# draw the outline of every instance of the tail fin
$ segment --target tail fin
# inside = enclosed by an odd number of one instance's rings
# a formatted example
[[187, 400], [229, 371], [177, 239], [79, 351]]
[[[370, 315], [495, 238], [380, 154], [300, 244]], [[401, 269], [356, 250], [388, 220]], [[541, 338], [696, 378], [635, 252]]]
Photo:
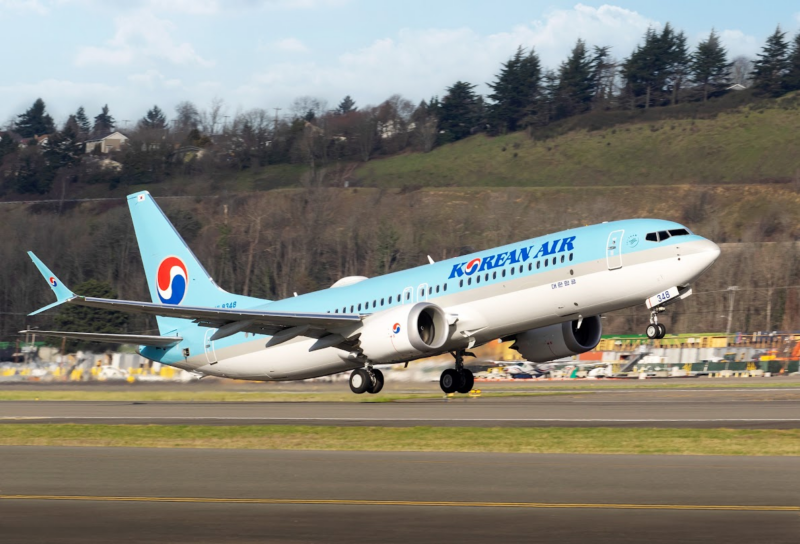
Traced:
[[[147, 191], [128, 195], [128, 202], [152, 301], [159, 304], [210, 307], [222, 306], [248, 308], [268, 302], [263, 300], [229, 293], [218, 287], [204, 268]], [[186, 325], [186, 320], [164, 317], [157, 317], [159, 328], [162, 335]]]

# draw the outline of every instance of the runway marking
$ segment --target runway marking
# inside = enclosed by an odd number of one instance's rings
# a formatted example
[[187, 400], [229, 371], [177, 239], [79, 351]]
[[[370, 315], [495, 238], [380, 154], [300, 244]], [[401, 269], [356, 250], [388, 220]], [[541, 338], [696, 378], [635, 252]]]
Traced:
[[672, 423], [676, 422], [699, 423], [754, 422], [800, 422], [800, 418], [728, 418], [706, 419], [608, 419], [582, 418], [422, 418], [378, 418], [366, 416], [362, 417], [271, 417], [249, 416], [84, 416], [77, 415], [73, 416], [0, 416], [0, 421], [83, 420], [166, 420], [181, 421], [185, 420], [198, 421], [208, 420], [233, 421], [342, 421], [353, 422], [363, 421], [386, 422], [535, 422], [554, 422], [563, 423], [567, 422], [596, 423], [612, 422], [621, 423], [656, 423], [663, 422]]
[[190, 503], [223, 504], [309, 505], [378, 506], [460, 507], [554, 509], [669, 510], [722, 511], [787, 512], [800, 512], [800, 506], [720, 505], [647, 504], [564, 503], [510, 502], [458, 501], [422, 501], [388, 500], [336, 499], [291, 499], [245, 498], [181, 497], [92, 496], [30, 495], [0, 495], [0, 500], [29, 500], [119, 502]]

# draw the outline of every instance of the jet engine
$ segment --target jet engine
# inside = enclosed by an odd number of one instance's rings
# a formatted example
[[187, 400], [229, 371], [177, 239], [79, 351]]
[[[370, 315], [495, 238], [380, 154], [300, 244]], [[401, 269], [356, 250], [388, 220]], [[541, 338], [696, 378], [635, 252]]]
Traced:
[[597, 315], [582, 319], [581, 323], [577, 320], [552, 325], [545, 327], [529, 330], [516, 335], [516, 341], [512, 346], [527, 360], [539, 363], [575, 355], [589, 351], [596, 347], [601, 338], [602, 330], [601, 320]]
[[449, 336], [449, 326], [446, 314], [440, 307], [431, 303], [421, 302], [411, 305], [405, 305], [386, 312], [382, 312], [366, 318], [360, 333], [360, 347], [364, 355], [373, 362], [389, 363], [407, 361], [427, 353], [435, 352], [444, 346]]

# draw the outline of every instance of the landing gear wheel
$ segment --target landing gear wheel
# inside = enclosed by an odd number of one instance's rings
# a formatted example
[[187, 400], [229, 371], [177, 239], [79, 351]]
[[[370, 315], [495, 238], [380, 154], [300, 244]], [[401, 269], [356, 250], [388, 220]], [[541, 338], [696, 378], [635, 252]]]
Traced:
[[463, 369], [459, 374], [460, 380], [460, 384], [457, 390], [460, 393], [465, 394], [469, 393], [472, 389], [474, 385], [474, 377], [472, 372], [467, 369]]
[[373, 369], [374, 382], [371, 383], [372, 386], [366, 391], [371, 394], [376, 394], [381, 391], [384, 385], [384, 377], [381, 371], [376, 369]]
[[356, 369], [351, 374], [349, 380], [349, 384], [352, 392], [356, 394], [361, 394], [372, 388], [372, 381], [368, 372], [364, 369]]
[[440, 375], [440, 386], [444, 393], [448, 394], [456, 392], [456, 391], [459, 386], [461, 381], [458, 372], [454, 369], [447, 369]]
[[662, 324], [658, 324], [657, 326], [659, 330], [658, 334], [657, 339], [662, 339], [665, 337], [666, 333], [666, 327]]
[[649, 339], [657, 339], [660, 332], [660, 328], [658, 324], [650, 324], [646, 329], [646, 334]]

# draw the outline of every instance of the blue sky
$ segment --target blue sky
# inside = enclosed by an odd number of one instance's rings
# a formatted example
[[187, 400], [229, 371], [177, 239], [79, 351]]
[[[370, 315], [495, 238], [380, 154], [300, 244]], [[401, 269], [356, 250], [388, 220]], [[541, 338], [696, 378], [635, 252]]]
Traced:
[[282, 115], [290, 112], [294, 97], [311, 96], [325, 100], [331, 109], [348, 93], [361, 105], [377, 104], [396, 92], [415, 102], [441, 92], [459, 78], [479, 85], [480, 92], [518, 45], [536, 48], [546, 67], [556, 67], [580, 37], [592, 45], [610, 45], [617, 59], [628, 55], [649, 25], [659, 27], [668, 21], [686, 34], [694, 45], [715, 27], [731, 55], [754, 56], [778, 23], [792, 35], [800, 29], [800, 3], [783, 0], [755, 3], [689, 0], [592, 2], [511, 0], [405, 1], [349, 0], [0, 0], [0, 26], [6, 46], [0, 83], [0, 124], [25, 110], [39, 96], [59, 123], [82, 104], [93, 117], [106, 102], [118, 121], [138, 119], [155, 103], [170, 115], [178, 101], [191, 100], [202, 110], [216, 97], [223, 99], [227, 115], [253, 108], [283, 108]]

